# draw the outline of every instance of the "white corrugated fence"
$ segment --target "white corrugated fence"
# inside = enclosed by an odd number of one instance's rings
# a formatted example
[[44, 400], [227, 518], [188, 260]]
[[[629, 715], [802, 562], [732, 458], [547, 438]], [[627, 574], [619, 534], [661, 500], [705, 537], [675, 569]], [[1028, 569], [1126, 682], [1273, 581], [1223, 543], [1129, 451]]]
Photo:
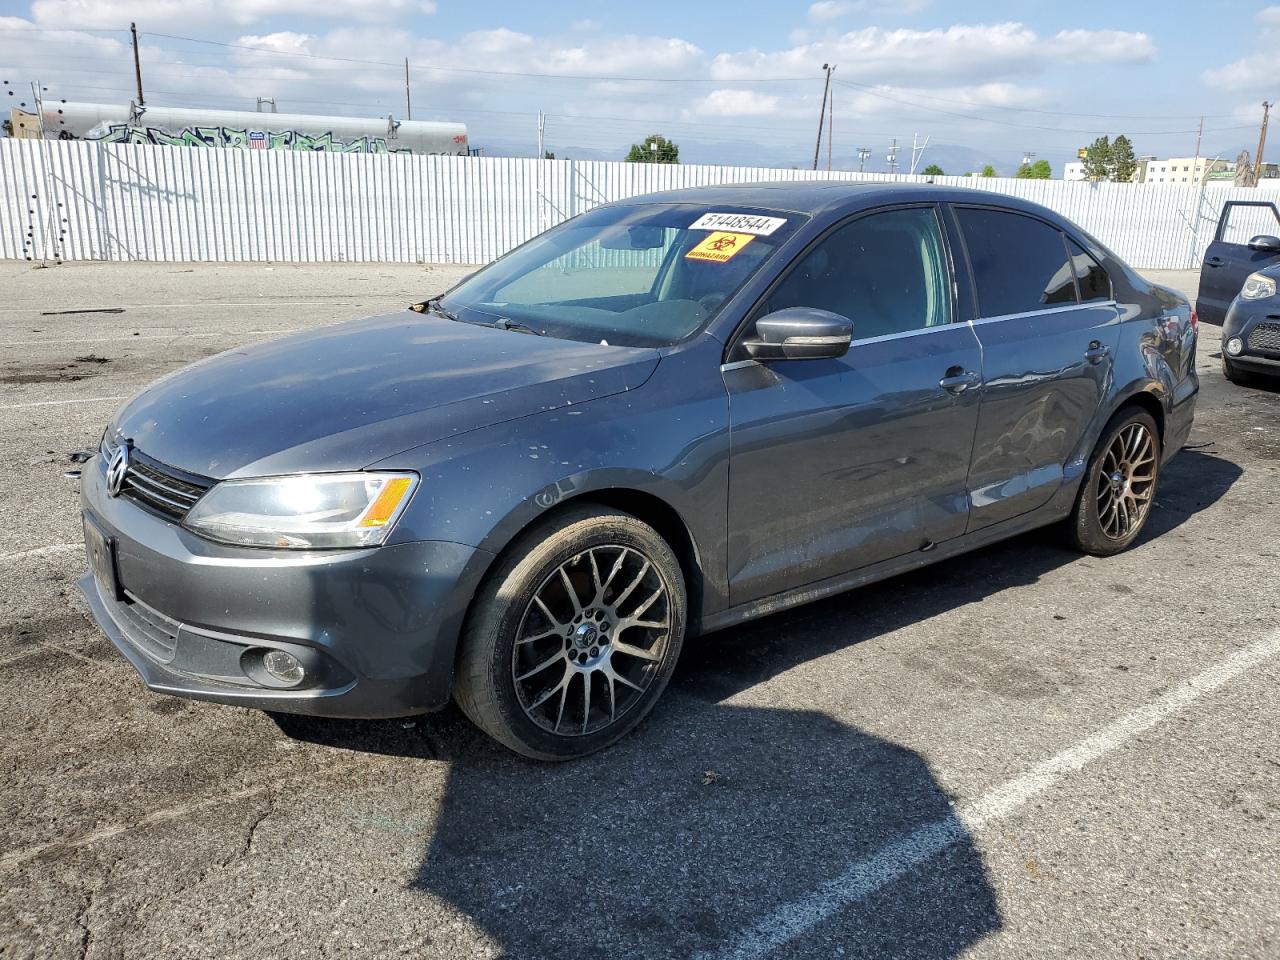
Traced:
[[[44, 260], [327, 262], [487, 262], [550, 226], [601, 203], [656, 190], [717, 183], [803, 179], [886, 180], [886, 175], [744, 167], [633, 164], [620, 162], [238, 150], [6, 139], [0, 141], [0, 258]], [[1280, 190], [1185, 186], [937, 177], [934, 182], [1012, 194], [1043, 204], [1081, 224], [1137, 268], [1196, 268], [1227, 199], [1280, 199]]]

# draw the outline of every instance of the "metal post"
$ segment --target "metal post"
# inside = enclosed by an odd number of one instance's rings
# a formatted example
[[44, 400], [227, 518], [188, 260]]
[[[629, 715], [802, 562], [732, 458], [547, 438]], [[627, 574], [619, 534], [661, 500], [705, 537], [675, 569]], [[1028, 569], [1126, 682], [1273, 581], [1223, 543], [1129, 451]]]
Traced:
[[833, 112], [834, 90], [831, 90], [827, 98], [828, 113], [827, 136], [828, 153], [827, 160], [827, 172], [832, 171], [833, 133]]
[[145, 106], [145, 101], [140, 66], [140, 60], [137, 29], [136, 28], [136, 23], [131, 22], [130, 28], [131, 32], [138, 103], [138, 106]]
[[824, 85], [823, 98], [819, 114], [819, 124], [813, 160], [812, 169], [817, 170], [827, 104], [827, 99], [830, 83], [830, 75], [831, 69], [829, 64], [823, 63], [823, 69], [826, 74], [826, 79]]
[[407, 57], [405, 59], [405, 88], [406, 110], [406, 120], [412, 120], [410, 87], [409, 66], [409, 61]]
[[1254, 163], [1253, 185], [1257, 186], [1262, 176], [1263, 160], [1270, 108], [1273, 103], [1264, 101], [1262, 105], [1264, 110], [1263, 118], [1260, 131], [1260, 137]]

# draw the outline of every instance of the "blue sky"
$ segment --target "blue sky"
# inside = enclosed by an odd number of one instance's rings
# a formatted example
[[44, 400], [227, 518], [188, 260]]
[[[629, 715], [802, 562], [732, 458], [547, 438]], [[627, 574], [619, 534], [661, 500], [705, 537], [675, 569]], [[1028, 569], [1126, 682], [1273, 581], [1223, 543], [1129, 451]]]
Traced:
[[1198, 115], [1206, 115], [1205, 153], [1230, 155], [1255, 143], [1262, 99], [1280, 99], [1280, 5], [1234, 0], [1137, 4], [1080, 0], [1050, 4], [924, 0], [821, 0], [802, 3], [696, 3], [659, 0], [625, 4], [422, 0], [6, 0], [0, 3], [0, 77], [18, 86], [37, 78], [56, 96], [109, 103], [130, 100], [132, 79], [125, 27], [134, 19], [143, 33], [143, 71], [152, 104], [252, 108], [257, 96], [275, 96], [283, 111], [403, 116], [402, 58], [412, 60], [414, 118], [464, 120], [474, 143], [496, 154], [532, 154], [538, 109], [547, 112], [547, 146], [562, 156], [613, 157], [653, 130], [673, 137], [689, 161], [789, 165], [811, 160], [824, 61], [836, 63], [834, 149], [837, 167], [855, 164], [859, 145], [873, 149], [868, 169], [880, 169], [891, 137], [909, 144], [914, 133], [933, 138], [924, 160], [945, 159], [953, 167], [990, 161], [1011, 171], [1026, 150], [1053, 160], [1055, 167], [1098, 134], [1128, 133], [1140, 154], [1185, 155], [1193, 152]]

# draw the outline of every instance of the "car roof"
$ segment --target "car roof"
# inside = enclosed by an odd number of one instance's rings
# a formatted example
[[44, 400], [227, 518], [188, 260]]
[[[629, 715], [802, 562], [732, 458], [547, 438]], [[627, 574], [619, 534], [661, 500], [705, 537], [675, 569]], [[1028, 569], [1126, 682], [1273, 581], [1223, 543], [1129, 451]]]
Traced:
[[1028, 212], [1058, 220], [1058, 216], [1046, 208], [1018, 197], [965, 187], [954, 187], [915, 182], [816, 180], [794, 180], [739, 183], [677, 189], [647, 194], [616, 201], [616, 205], [635, 205], [655, 203], [687, 203], [710, 206], [725, 205], [754, 207], [814, 216], [819, 214], [848, 212], [865, 207], [899, 202], [946, 201], [990, 204]]

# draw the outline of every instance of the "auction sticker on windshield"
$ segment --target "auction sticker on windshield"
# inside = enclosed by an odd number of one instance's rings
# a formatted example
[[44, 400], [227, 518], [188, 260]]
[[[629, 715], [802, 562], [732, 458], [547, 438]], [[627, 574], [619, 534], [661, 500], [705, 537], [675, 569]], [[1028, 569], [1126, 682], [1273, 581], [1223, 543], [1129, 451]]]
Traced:
[[730, 260], [754, 239], [753, 235], [727, 232], [716, 232], [711, 234], [685, 254], [685, 259], [702, 260], [724, 263]]
[[710, 212], [701, 216], [689, 229], [696, 230], [725, 230], [762, 236], [768, 236], [786, 224], [787, 220], [782, 218], [745, 214]]

